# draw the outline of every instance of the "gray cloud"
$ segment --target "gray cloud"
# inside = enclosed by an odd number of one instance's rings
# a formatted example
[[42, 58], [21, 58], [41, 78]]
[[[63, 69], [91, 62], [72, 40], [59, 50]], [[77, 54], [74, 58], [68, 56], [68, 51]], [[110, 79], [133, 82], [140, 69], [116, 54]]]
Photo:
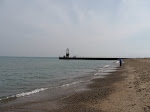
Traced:
[[[24, 0], [6, 0], [5, 2], [1, 0], [0, 15], [1, 15], [0, 20], [0, 55], [17, 56], [58, 56], [64, 53], [66, 48], [70, 48], [72, 55], [93, 56], [129, 56], [135, 54], [142, 56], [147, 55], [147, 49], [143, 48], [143, 53], [141, 54], [136, 50], [138, 46], [134, 42], [137, 38], [137, 42], [141, 41], [141, 37], [135, 38], [140, 32], [140, 36], [141, 35], [146, 33], [145, 37], [148, 37], [149, 33], [148, 33], [150, 25], [149, 18], [150, 20], [149, 11], [149, 2], [141, 2], [125, 0], [116, 1], [116, 0], [109, 2], [104, 0], [100, 1], [98, 0], [94, 2], [89, 1], [85, 0], [81, 1], [77, 0], [76, 1], [72, 0], [64, 1], [54, 0], [56, 1], [48, 0], [32, 0], [28, 1]], [[150, 46], [147, 47], [150, 48]]]

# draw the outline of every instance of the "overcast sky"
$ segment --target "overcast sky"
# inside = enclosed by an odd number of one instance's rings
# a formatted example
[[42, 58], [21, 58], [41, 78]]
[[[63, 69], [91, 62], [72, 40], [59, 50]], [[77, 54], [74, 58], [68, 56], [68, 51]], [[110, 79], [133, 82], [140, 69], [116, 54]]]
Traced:
[[64, 55], [66, 48], [70, 48], [70, 55], [85, 56], [130, 56], [134, 57], [145, 56], [150, 56], [150, 0], [0, 0], [0, 56], [25, 56], [48, 57], [55, 56]]

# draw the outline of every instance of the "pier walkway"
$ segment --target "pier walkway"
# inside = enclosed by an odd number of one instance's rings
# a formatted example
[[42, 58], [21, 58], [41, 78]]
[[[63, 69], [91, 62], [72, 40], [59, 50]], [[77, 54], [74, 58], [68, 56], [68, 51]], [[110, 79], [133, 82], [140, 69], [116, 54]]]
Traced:
[[96, 58], [98, 57], [59, 57], [59, 59], [70, 60], [114, 60], [125, 59], [129, 59], [127, 58], [112, 58], [102, 57]]

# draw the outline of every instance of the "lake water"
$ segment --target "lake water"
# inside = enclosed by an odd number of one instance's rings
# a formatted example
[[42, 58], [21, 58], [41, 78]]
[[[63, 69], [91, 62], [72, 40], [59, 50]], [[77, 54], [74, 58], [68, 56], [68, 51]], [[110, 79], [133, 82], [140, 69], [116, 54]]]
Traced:
[[28, 96], [33, 96], [37, 94], [37, 93], [41, 93], [47, 90], [51, 89], [51, 91], [55, 89], [55, 88], [59, 88], [61, 89], [65, 87], [71, 86], [88, 81], [95, 77], [105, 69], [108, 68], [113, 65], [118, 66], [116, 62], [117, 61], [110, 61], [90, 60], [59, 60], [58, 58], [32, 57], [0, 57], [0, 101], [2, 101], [13, 97], [18, 98]]

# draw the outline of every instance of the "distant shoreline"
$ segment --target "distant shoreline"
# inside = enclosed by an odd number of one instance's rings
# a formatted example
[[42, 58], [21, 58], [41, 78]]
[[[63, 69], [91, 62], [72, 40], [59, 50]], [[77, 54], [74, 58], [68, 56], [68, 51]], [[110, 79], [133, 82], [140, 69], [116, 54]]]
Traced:
[[0, 56], [0, 58], [52, 58], [59, 59], [59, 57], [34, 57], [22, 56]]

